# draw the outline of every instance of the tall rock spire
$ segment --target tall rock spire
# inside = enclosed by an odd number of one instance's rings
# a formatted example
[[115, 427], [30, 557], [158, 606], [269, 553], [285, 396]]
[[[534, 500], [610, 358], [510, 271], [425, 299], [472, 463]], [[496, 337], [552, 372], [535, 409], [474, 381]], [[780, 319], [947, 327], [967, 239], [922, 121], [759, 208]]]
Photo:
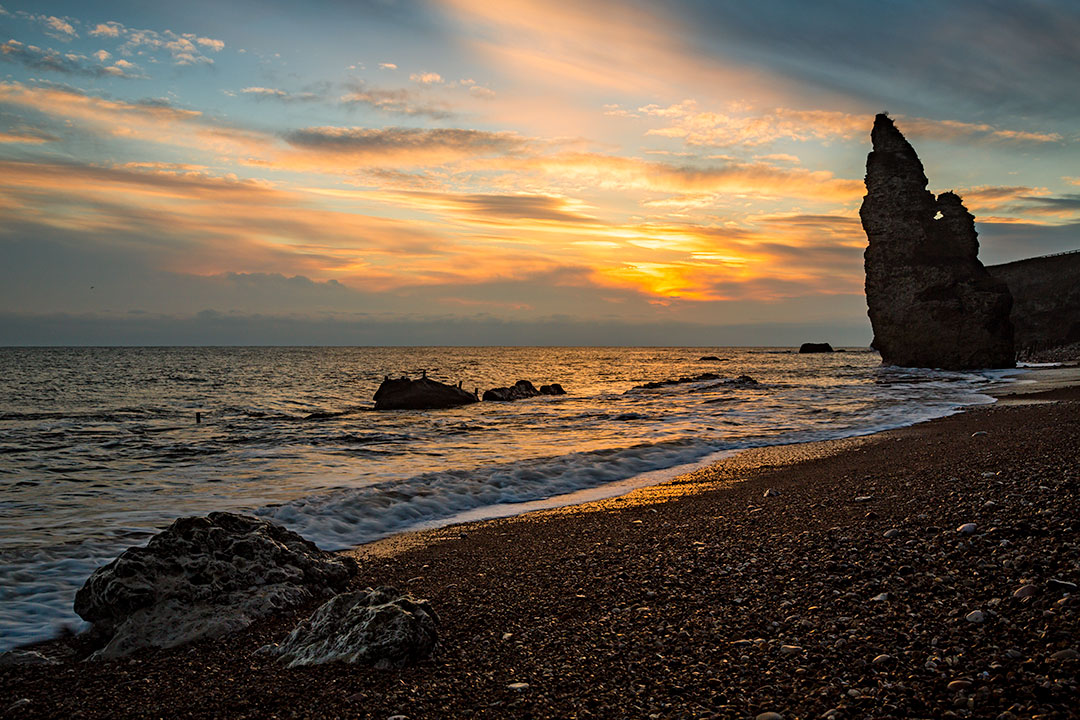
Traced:
[[1014, 367], [1013, 329], [1009, 319], [1012, 298], [1005, 284], [991, 277], [978, 259], [978, 242], [973, 217], [956, 194], [948, 191], [936, 197], [926, 189], [928, 181], [916, 152], [888, 116], [878, 114], [871, 135], [873, 150], [867, 157], [866, 194], [859, 214], [870, 244], [864, 253], [868, 310], [875, 336], [872, 344], [881, 354], [884, 363], [903, 366], [955, 369]]

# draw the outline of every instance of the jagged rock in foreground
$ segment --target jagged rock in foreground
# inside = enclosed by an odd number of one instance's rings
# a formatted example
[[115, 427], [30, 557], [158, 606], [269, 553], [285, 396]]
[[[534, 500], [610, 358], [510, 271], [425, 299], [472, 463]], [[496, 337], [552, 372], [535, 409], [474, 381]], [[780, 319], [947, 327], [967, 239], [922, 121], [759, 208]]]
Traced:
[[553, 383], [549, 385], [542, 385], [539, 390], [528, 380], [519, 380], [513, 386], [496, 388], [488, 390], [483, 394], [483, 401], [511, 401], [530, 398], [542, 395], [565, 395], [566, 392], [559, 383]]
[[461, 388], [431, 380], [426, 377], [415, 380], [405, 378], [395, 379], [385, 378], [374, 395], [375, 410], [416, 409], [440, 409], [454, 407], [478, 402], [476, 395]]
[[865, 252], [866, 292], [869, 314], [875, 334], [872, 346], [880, 352], [884, 363], [903, 366], [957, 369], [1014, 367], [1013, 327], [1008, 319], [1013, 300], [1006, 285], [990, 276], [978, 259], [978, 242], [973, 218], [956, 194], [947, 191], [936, 198], [926, 190], [928, 182], [918, 156], [889, 117], [878, 114], [872, 132], [873, 151], [867, 156], [866, 195], [859, 213], [870, 244]]
[[180, 517], [143, 547], [130, 548], [109, 564], [95, 571], [75, 596], [74, 611], [94, 626], [93, 631], [108, 637], [108, 643], [94, 654], [94, 658], [109, 659], [123, 657], [139, 649], [175, 647], [198, 639], [218, 636], [247, 627], [256, 619], [342, 590], [358, 570], [354, 559], [325, 552], [296, 533], [258, 518], [227, 512], [214, 512], [205, 517]]
[[835, 351], [829, 343], [816, 343], [808, 342], [801, 345], [799, 351], [800, 354], [818, 353], [831, 353]]
[[374, 665], [381, 668], [398, 667], [429, 658], [437, 645], [436, 615], [427, 602], [402, 594], [393, 588], [381, 587], [338, 595], [323, 605], [308, 619], [301, 622], [281, 644], [262, 647], [260, 651], [275, 655], [292, 667], [339, 661]]

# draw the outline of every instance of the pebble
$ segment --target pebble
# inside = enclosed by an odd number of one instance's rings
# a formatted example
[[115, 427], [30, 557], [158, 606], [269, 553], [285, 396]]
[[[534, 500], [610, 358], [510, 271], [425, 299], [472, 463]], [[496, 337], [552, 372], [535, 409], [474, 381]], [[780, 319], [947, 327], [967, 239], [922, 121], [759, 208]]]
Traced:
[[787, 655], [800, 653], [804, 650], [801, 646], [793, 645], [781, 645], [780, 650], [781, 654]]
[[1053, 591], [1075, 593], [1079, 587], [1074, 583], [1053, 578], [1046, 581], [1046, 584], [1049, 589]]
[[853, 501], [856, 503], [864, 503], [872, 501], [874, 499], [873, 496], [867, 495], [862, 496], [856, 496]]
[[1080, 657], [1080, 652], [1074, 649], [1065, 649], [1051, 654], [1051, 659], [1059, 661], [1073, 659]]
[[1013, 593], [1013, 597], [1017, 599], [1021, 599], [1033, 596], [1039, 591], [1036, 586], [1032, 584], [1024, 584]]
[[973, 437], [978, 437], [987, 436], [989, 432], [985, 431], [976, 431], [970, 436]]
[[967, 523], [960, 525], [957, 529], [957, 531], [963, 534], [971, 534], [975, 533], [977, 527], [975, 523]]
[[884, 664], [893, 660], [893, 656], [886, 654], [880, 654], [873, 659], [872, 663], [876, 665]]
[[884, 592], [871, 598], [871, 601], [876, 602], [883, 602], [889, 600], [889, 594], [886, 592]]
[[529, 689], [530, 687], [529, 683], [521, 682], [515, 682], [507, 685], [508, 689], [516, 691], [524, 691]]
[[973, 683], [969, 680], [960, 679], [952, 681], [948, 684], [947, 689], [954, 692], [962, 692], [971, 688]]
[[409, 720], [408, 716], [399, 714], [396, 715], [388, 716], [387, 720]]
[[890, 539], [899, 535], [899, 529], [893, 528], [888, 530], [883, 533], [883, 538]]
[[770, 488], [765, 490], [763, 497], [771, 497], [778, 496], [782, 493], [778, 490]]
[[757, 715], [755, 720], [783, 720], [783, 716], [778, 713], [774, 712], [765, 712]]
[[980, 610], [976, 610], [967, 614], [965, 618], [968, 622], [975, 623], [979, 623], [983, 622], [985, 618], [984, 613]]

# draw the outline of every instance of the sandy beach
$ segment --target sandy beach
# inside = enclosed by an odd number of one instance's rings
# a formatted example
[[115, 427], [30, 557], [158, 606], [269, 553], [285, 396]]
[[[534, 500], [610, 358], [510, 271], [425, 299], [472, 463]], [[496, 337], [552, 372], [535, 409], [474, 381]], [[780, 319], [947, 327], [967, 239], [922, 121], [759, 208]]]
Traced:
[[855, 439], [747, 451], [703, 470], [616, 499], [398, 537], [352, 551], [362, 564], [357, 587], [391, 585], [430, 600], [439, 616], [440, 649], [433, 660], [402, 670], [378, 670], [340, 664], [287, 670], [254, 650], [279, 639], [310, 609], [261, 623], [238, 635], [120, 661], [85, 663], [81, 638], [60, 639], [40, 647], [60, 664], [0, 667], [0, 711], [10, 717], [76, 717], [749, 718], [772, 712], [783, 718], [1077, 718], [1080, 653], [1080, 539], [1080, 392], [1075, 368], [1038, 370], [1002, 391], [1000, 402], [915, 426]]

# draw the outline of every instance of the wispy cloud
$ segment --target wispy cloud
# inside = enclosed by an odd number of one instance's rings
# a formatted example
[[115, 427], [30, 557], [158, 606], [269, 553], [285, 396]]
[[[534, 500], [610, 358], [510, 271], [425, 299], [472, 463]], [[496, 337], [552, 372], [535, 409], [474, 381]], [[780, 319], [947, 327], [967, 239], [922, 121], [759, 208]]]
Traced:
[[348, 91], [340, 96], [340, 102], [346, 105], [362, 105], [387, 113], [408, 116], [420, 116], [435, 119], [446, 119], [453, 115], [449, 106], [424, 100], [412, 91], [403, 89], [389, 89], [372, 87], [360, 82], [354, 82], [349, 85]]
[[289, 102], [307, 102], [322, 99], [319, 94], [311, 92], [291, 92], [276, 88], [270, 88], [257, 86], [243, 88], [240, 92], [243, 94], [251, 95], [259, 99], [274, 99]]
[[46, 49], [11, 39], [0, 45], [0, 59], [19, 64], [32, 69], [74, 75], [95, 77], [146, 78], [135, 64], [125, 60], [120, 60], [110, 65], [106, 63], [110, 56], [100, 51], [94, 55], [97, 62], [93, 62], [89, 57], [75, 53], [64, 53], [50, 48]]
[[443, 77], [439, 74], [434, 72], [422, 72], [420, 73], [414, 73], [409, 76], [411, 81], [424, 85], [429, 85], [442, 84], [444, 81]]

